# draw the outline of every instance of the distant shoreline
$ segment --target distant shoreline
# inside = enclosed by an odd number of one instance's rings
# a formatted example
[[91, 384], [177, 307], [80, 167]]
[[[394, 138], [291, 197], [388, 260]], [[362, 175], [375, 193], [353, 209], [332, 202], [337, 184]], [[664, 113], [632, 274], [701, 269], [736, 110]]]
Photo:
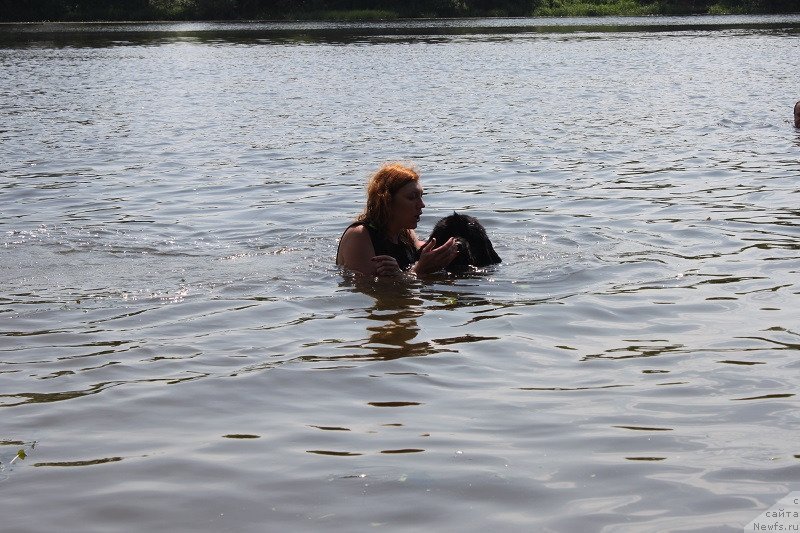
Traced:
[[[60, 12], [38, 12], [19, 13], [15, 16], [0, 12], [0, 23], [108, 23], [169, 22], [378, 22], [401, 20], [500, 18], [524, 18], [601, 17], [614, 16], [625, 17], [648, 16], [715, 15], [776, 15], [799, 14], [788, 10], [788, 3], [781, 0], [750, 2], [742, 0], [720, 0], [715, 3], [706, 5], [702, 2], [688, 2], [677, 0], [672, 2], [654, 1], [650, 3], [639, 3], [646, 0], [542, 0], [530, 13], [512, 13], [501, 10], [494, 10], [486, 12], [442, 13], [433, 12], [403, 13], [393, 10], [368, 9], [295, 11], [288, 13], [199, 13], [187, 7], [179, 9], [174, 7], [159, 9], [155, 3], [145, 11], [127, 11], [109, 8], [105, 11], [86, 9], [71, 10], [66, 8]], [[781, 5], [787, 5], [787, 9], [781, 9]], [[192, 6], [190, 2], [182, 5]]]
[[[443, 30], [463, 28], [496, 30], [501, 29], [522, 31], [526, 28], [570, 27], [574, 25], [590, 27], [605, 27], [610, 24], [615, 27], [629, 26], [638, 28], [651, 25], [647, 22], [651, 20], [654, 26], [663, 27], [663, 19], [676, 19], [691, 27], [718, 26], [733, 27], [759, 25], [774, 26], [784, 24], [779, 20], [769, 20], [773, 17], [800, 18], [800, 13], [750, 13], [731, 15], [698, 14], [690, 15], [671, 14], [641, 15], [565, 16], [494, 17], [400, 17], [393, 19], [367, 19], [346, 21], [316, 18], [258, 19], [176, 19], [69, 20], [15, 21], [0, 21], [0, 27], [4, 33], [13, 32], [15, 27], [25, 34], [28, 29], [35, 32], [46, 31], [50, 25], [57, 34], [63, 31], [65, 27], [83, 28], [90, 31], [92, 27], [126, 27], [136, 33], [136, 26], [176, 26], [199, 25], [195, 31], [213, 30], [212, 25], [226, 27], [233, 30], [240, 28], [244, 29], [261, 25], [289, 31], [299, 29], [303, 31], [330, 30], [333, 25], [340, 24], [343, 30], [349, 27], [366, 28], [373, 23], [387, 31], [391, 28], [439, 28]], [[753, 17], [752, 21], [745, 20], [741, 17]], [[486, 26], [481, 25], [479, 21], [486, 21]]]

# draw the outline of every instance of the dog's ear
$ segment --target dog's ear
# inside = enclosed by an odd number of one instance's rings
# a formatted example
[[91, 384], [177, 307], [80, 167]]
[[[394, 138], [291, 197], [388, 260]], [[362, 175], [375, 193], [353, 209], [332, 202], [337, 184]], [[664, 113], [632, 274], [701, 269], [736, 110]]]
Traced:
[[490, 240], [484, 228], [477, 219], [470, 220], [469, 235], [470, 245], [474, 259], [475, 266], [482, 267], [502, 262], [500, 258], [494, 249]]
[[491, 243], [487, 239], [487, 250], [486, 250], [488, 255], [491, 260], [491, 264], [497, 264], [503, 262], [499, 256], [494, 249]]
[[497, 254], [494, 250], [485, 229], [475, 217], [464, 216], [465, 226], [464, 236], [469, 242], [470, 249], [472, 252], [473, 264], [477, 267], [484, 267], [496, 263]]
[[483, 242], [483, 246], [480, 254], [484, 260], [484, 264], [480, 266], [487, 266], [493, 264], [501, 263], [501, 259], [494, 249], [491, 242], [487, 236]]

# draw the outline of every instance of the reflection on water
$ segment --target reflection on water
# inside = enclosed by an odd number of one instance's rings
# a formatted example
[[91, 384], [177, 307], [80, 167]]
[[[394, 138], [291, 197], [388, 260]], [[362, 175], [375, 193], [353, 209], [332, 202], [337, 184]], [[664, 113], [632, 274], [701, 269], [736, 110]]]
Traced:
[[[798, 135], [792, 126], [799, 18], [793, 17], [404, 21], [386, 25], [321, 23], [53, 25], [0, 25], [0, 100], [4, 115], [0, 130], [0, 407], [5, 416], [0, 451], [4, 528], [12, 531], [170, 529], [199, 531], [332, 530], [394, 529], [619, 530], [739, 529], [798, 485], [797, 400], [798, 189]], [[455, 209], [480, 217], [505, 262], [482, 273], [403, 280], [352, 279], [332, 264], [337, 238], [361, 206], [366, 175], [383, 160], [411, 160], [421, 169], [427, 196], [420, 234]]]
[[[483, 295], [467, 292], [471, 284], [480, 289], [480, 280], [485, 279], [485, 270], [455, 275], [442, 273], [438, 279], [449, 284], [462, 282], [460, 291], [448, 290], [446, 286], [431, 288], [414, 278], [406, 277], [391, 279], [368, 278], [344, 273], [340, 288], [369, 296], [375, 302], [364, 309], [352, 310], [351, 318], [365, 320], [368, 337], [362, 345], [347, 347], [371, 350], [371, 355], [357, 358], [374, 358], [380, 360], [391, 360], [396, 358], [432, 355], [448, 351], [458, 353], [446, 346], [489, 340], [498, 340], [500, 337], [460, 334], [454, 337], [435, 338], [427, 341], [412, 342], [420, 333], [419, 319], [428, 310], [437, 311], [441, 310], [450, 311], [471, 306], [493, 305]], [[476, 321], [492, 317], [483, 314], [469, 320]]]
[[374, 358], [380, 360], [390, 360], [403, 357], [431, 355], [438, 352], [429, 342], [412, 342], [418, 335], [420, 329], [417, 320], [423, 313], [423, 302], [419, 296], [419, 286], [407, 278], [375, 280], [357, 276], [351, 278], [347, 276], [345, 282], [340, 286], [349, 286], [353, 289], [370, 297], [374, 302], [353, 318], [365, 320], [368, 338], [359, 348], [370, 350]]

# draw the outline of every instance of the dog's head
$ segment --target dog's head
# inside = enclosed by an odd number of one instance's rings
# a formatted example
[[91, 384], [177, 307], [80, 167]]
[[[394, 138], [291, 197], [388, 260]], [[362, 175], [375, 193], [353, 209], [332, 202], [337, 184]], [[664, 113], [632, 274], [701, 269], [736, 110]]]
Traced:
[[448, 265], [447, 270], [467, 270], [470, 266], [483, 267], [501, 262], [500, 258], [493, 248], [484, 228], [476, 218], [454, 212], [453, 214], [438, 221], [433, 230], [431, 237], [436, 239], [437, 245], [443, 244], [451, 237], [455, 238], [460, 254]]

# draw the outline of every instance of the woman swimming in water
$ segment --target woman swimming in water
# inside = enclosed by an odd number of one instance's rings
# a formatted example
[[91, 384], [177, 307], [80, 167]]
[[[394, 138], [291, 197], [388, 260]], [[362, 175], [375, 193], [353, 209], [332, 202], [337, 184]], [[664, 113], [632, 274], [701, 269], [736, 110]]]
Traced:
[[415, 231], [425, 204], [422, 199], [423, 191], [417, 172], [404, 165], [394, 163], [385, 165], [370, 177], [367, 187], [367, 204], [363, 213], [346, 229], [341, 238], [337, 252], [336, 263], [358, 273], [374, 276], [398, 276], [405, 272], [423, 275], [438, 271], [447, 266], [458, 253], [455, 239], [451, 238], [437, 248], [435, 238], [425, 242], [418, 240]]

